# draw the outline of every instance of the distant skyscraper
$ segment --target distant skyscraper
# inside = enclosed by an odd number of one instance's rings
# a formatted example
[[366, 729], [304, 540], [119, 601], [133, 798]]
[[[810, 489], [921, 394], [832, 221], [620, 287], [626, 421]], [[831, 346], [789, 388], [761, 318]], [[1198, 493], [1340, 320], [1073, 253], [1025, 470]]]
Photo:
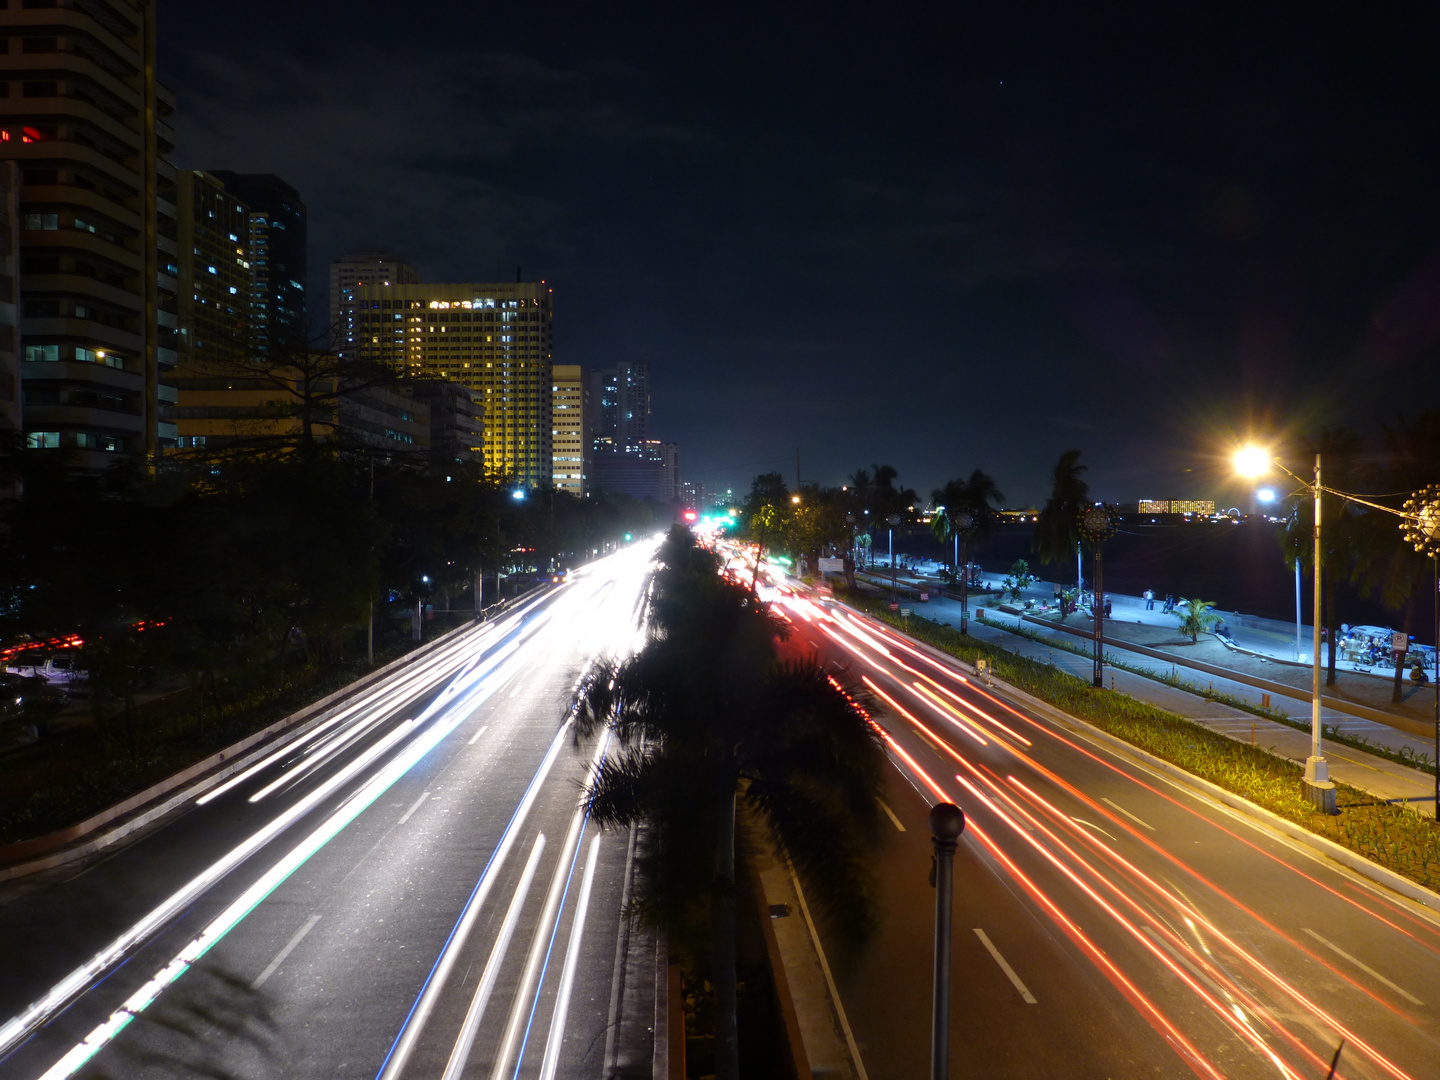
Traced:
[[308, 241], [307, 209], [298, 192], [274, 174], [242, 174], [214, 169], [211, 173], [248, 209], [249, 232], [247, 248], [252, 272], [250, 315], [251, 350], [258, 356], [278, 354], [303, 346], [306, 336]]
[[356, 358], [373, 358], [408, 376], [447, 379], [483, 392], [485, 467], [491, 473], [528, 487], [551, 487], [553, 480], [552, 430], [553, 292], [542, 282], [521, 283], [381, 284], [356, 286], [354, 345]]
[[410, 264], [389, 253], [370, 251], [343, 256], [330, 264], [329, 299], [330, 328], [336, 339], [336, 346], [343, 351], [353, 350], [357, 340], [355, 298], [359, 286], [383, 286], [420, 283], [418, 271]]
[[172, 398], [166, 383], [176, 360], [175, 171], [166, 159], [173, 146], [173, 95], [154, 79], [155, 0], [98, 3], [29, 3], [12, 3], [4, 16], [7, 47], [0, 59], [0, 78], [8, 90], [0, 100], [0, 159], [14, 161], [20, 170], [20, 257], [22, 420], [30, 447], [70, 449], [78, 466], [98, 472], [122, 452], [154, 459], [174, 438], [174, 425], [161, 418], [162, 403]]
[[592, 392], [596, 408], [595, 449], [633, 450], [649, 438], [650, 402], [650, 370], [648, 361], [626, 361], [592, 374]]
[[250, 210], [215, 177], [203, 171], [185, 170], [178, 175], [177, 226], [179, 353], [181, 366], [221, 364], [245, 358], [249, 354], [253, 281], [252, 261], [249, 256]]
[[589, 474], [592, 450], [592, 397], [590, 384], [579, 365], [553, 365], [553, 384], [552, 413], [553, 418], [552, 449], [554, 465], [553, 481], [555, 487], [582, 497], [586, 492], [586, 482]]

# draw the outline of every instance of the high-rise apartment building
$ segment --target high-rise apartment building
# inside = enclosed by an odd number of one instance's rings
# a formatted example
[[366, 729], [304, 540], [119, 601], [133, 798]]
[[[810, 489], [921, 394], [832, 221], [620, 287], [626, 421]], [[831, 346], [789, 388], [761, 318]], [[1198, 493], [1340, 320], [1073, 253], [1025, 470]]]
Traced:
[[246, 248], [251, 265], [250, 328], [250, 349], [256, 357], [281, 356], [304, 348], [308, 336], [306, 322], [308, 279], [308, 210], [296, 189], [274, 174], [244, 174], [215, 169], [210, 174], [223, 184], [227, 192], [247, 207], [249, 225]]
[[175, 172], [166, 159], [173, 145], [173, 96], [155, 81], [154, 0], [89, 0], [81, 4], [12, 3], [4, 16], [6, 51], [0, 58], [7, 94], [0, 98], [0, 156], [20, 168], [20, 264], [22, 420], [29, 446], [73, 448], [81, 468], [102, 469], [116, 452], [143, 454], [153, 460], [174, 437], [174, 426], [160, 417], [163, 403], [174, 399], [165, 382], [176, 361]]
[[19, 171], [13, 162], [0, 161], [0, 435], [20, 430], [22, 426], [18, 305], [19, 238], [20, 224], [18, 213]]
[[582, 497], [587, 491], [586, 483], [590, 468], [593, 438], [592, 428], [593, 412], [590, 382], [579, 365], [558, 365], [553, 365], [552, 428], [553, 482], [555, 487]]
[[633, 450], [649, 438], [650, 402], [650, 371], [648, 361], [627, 361], [592, 374], [592, 391], [596, 412], [594, 443], [596, 450]]
[[186, 367], [211, 367], [246, 358], [251, 350], [250, 334], [253, 276], [249, 250], [250, 209], [229, 192], [217, 178], [203, 171], [185, 170], [178, 175], [178, 303], [180, 363]]
[[389, 253], [369, 250], [344, 256], [330, 263], [329, 324], [338, 349], [344, 352], [352, 351], [358, 341], [355, 320], [356, 290], [361, 286], [384, 286], [420, 283], [418, 271], [410, 264]]
[[355, 356], [380, 361], [409, 376], [452, 380], [483, 393], [485, 466], [492, 473], [528, 487], [550, 487], [553, 481], [552, 425], [553, 291], [542, 282], [493, 283], [358, 285], [355, 297]]

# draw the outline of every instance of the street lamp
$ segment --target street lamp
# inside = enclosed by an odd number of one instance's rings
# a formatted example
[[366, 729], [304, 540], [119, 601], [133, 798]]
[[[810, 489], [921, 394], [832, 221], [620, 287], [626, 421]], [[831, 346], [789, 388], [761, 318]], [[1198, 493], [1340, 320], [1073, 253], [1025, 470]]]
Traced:
[[1322, 487], [1321, 455], [1316, 452], [1313, 483], [1308, 483], [1274, 460], [1266, 449], [1250, 444], [1235, 451], [1234, 462], [1236, 472], [1245, 477], [1255, 479], [1266, 474], [1272, 465], [1312, 491], [1314, 505], [1313, 542], [1313, 573], [1314, 577], [1312, 683], [1312, 710], [1311, 753], [1305, 762], [1304, 791], [1308, 801], [1326, 813], [1338, 813], [1335, 788], [1328, 778], [1328, 764], [1323, 756], [1321, 713], [1321, 541]]
[[892, 587], [891, 602], [895, 603], [898, 595], [893, 540], [893, 529], [901, 520], [899, 513], [891, 513], [887, 518], [889, 529], [889, 560], [892, 573]]
[[[1429, 485], [1406, 501], [1404, 509], [1407, 516], [1401, 527], [1407, 540], [1417, 552], [1431, 556], [1434, 573], [1434, 593], [1432, 597], [1434, 608], [1435, 650], [1434, 659], [1435, 709], [1434, 713], [1436, 760], [1440, 764], [1440, 485]], [[1437, 768], [1435, 785], [1436, 815], [1440, 820], [1440, 768]]]
[[1092, 543], [1094, 554], [1094, 593], [1093, 614], [1094, 652], [1093, 685], [1097, 688], [1103, 687], [1103, 633], [1104, 611], [1103, 568], [1103, 542], [1115, 534], [1119, 515], [1114, 509], [1102, 503], [1083, 509], [1079, 516], [1078, 526], [1083, 536]]

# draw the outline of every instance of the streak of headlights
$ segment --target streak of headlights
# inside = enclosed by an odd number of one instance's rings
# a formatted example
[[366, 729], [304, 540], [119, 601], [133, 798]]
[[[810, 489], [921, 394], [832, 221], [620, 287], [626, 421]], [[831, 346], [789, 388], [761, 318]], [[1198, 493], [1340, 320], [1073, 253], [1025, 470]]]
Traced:
[[[463, 720], [483, 698], [505, 683], [512, 672], [499, 667], [503, 660], [484, 668], [492, 676], [482, 684], [473, 681], [464, 693], [455, 695], [448, 711], [407, 746], [298, 845], [293, 848], [201, 931], [184, 949], [106, 1020], [43, 1074], [41, 1080], [61, 1080], [72, 1075], [106, 1045], [165, 989], [245, 918], [252, 909], [420, 761]], [[329, 782], [296, 805], [310, 809], [321, 791], [327, 794], [394, 745], [402, 737], [420, 728], [423, 717], [399, 726]], [[195, 895], [189, 885], [125, 936], [133, 938], [140, 926], [166, 922], [183, 893], [185, 900]], [[275, 820], [294, 820], [296, 807]], [[273, 837], [273, 824], [255, 835]], [[507, 659], [514, 656], [517, 644], [506, 651]], [[254, 837], [239, 849], [253, 849]], [[200, 877], [209, 882], [215, 867]], [[222, 863], [230, 864], [234, 851]]]
[[[425, 715], [395, 729], [195, 877], [16, 1016], [0, 1026], [0, 1057], [12, 1050], [17, 1043], [56, 1014], [65, 1004], [142, 942], [149, 938], [232, 870], [355, 777], [392, 746], [397, 738], [420, 725], [429, 715]], [[494, 672], [514, 650], [514, 642], [467, 680], [473, 685], [486, 672]]]

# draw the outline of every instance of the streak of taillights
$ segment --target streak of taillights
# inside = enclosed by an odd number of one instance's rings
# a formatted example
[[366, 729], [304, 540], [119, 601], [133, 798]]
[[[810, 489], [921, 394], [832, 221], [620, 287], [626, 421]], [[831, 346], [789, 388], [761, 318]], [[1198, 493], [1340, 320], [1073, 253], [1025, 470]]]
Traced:
[[[1285, 1076], [1299, 1080], [1298, 1075], [1278, 1060], [1263, 1039], [1259, 1039], [1249, 1026], [1238, 1022], [1234, 1014], [1139, 928], [1052, 852], [1032, 836], [992, 799], [965, 777], [956, 774], [955, 778], [977, 799], [1085, 894], [1156, 959], [1207, 1004], [1229, 1027], [1261, 1052], [1275, 1060]], [[1037, 824], [1042, 831], [1093, 874], [1102, 879], [1093, 868], [1071, 850], [1052, 832], [1042, 824]], [[1024, 815], [1034, 822], [1032, 815]]]
[[[962, 760], [957, 753], [937, 734], [901, 705], [892, 697], [879, 688], [877, 684], [864, 675], [861, 680], [876, 694], [884, 700], [896, 711], [924, 733], [941, 748], [948, 752], [958, 760]], [[956, 723], [958, 729], [983, 746], [990, 745], [982, 736]]]
[[1114, 963], [1005, 853], [986, 831], [972, 819], [967, 819], [966, 832], [977, 839], [1006, 869], [1009, 874], [1045, 909], [1062, 929], [1092, 960], [1107, 976], [1125, 998], [1145, 1014], [1162, 1038], [1171, 1040], [1185, 1051], [1181, 1056], [1195, 1072], [1222, 1080], [1222, 1075], [1139, 988]]

